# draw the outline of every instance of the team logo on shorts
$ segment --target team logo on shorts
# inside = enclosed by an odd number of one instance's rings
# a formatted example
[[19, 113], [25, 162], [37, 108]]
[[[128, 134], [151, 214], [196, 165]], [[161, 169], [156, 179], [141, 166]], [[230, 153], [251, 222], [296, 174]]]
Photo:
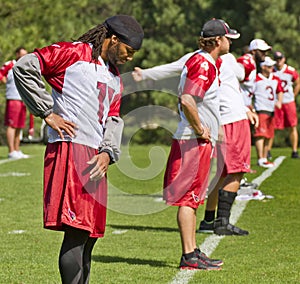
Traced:
[[248, 163], [244, 163], [244, 168], [248, 170], [249, 168], [250, 170], [250, 165]]
[[192, 196], [195, 202], [198, 203], [200, 202], [200, 200], [199, 196], [195, 195], [193, 191], [192, 194]]
[[74, 212], [69, 209], [68, 210], [69, 217], [71, 218], [71, 219], [73, 222], [76, 218], [76, 216]]

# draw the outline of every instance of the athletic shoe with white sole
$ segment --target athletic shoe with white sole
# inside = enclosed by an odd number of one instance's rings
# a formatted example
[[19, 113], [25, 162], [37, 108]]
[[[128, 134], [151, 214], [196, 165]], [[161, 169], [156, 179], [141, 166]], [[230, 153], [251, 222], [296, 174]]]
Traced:
[[275, 164], [271, 162], [266, 159], [259, 159], [258, 161], [258, 165], [261, 167], [268, 168], [272, 168], [274, 165]]
[[8, 159], [14, 160], [21, 159], [21, 158], [18, 152], [17, 151], [13, 151], [8, 154]]
[[198, 228], [197, 233], [205, 233], [212, 234], [214, 231], [214, 221], [210, 222], [208, 222], [204, 220], [203, 219], [200, 223], [199, 230]]
[[199, 259], [200, 259], [211, 265], [218, 266], [219, 266], [223, 265], [223, 261], [219, 259], [212, 259], [210, 258], [203, 252], [198, 248], [195, 251], [195, 252]]
[[180, 262], [179, 268], [182, 270], [184, 269], [189, 270], [221, 270], [221, 267], [219, 266], [209, 264], [206, 262], [202, 260], [194, 253], [193, 257], [187, 259], [185, 256], [182, 256]]
[[21, 151], [17, 151], [18, 154], [21, 159], [25, 159], [29, 158], [29, 155], [25, 154]]
[[257, 183], [248, 182], [246, 178], [243, 178], [241, 182], [240, 181], [240, 185], [239, 188], [242, 189], [255, 189], [259, 186], [258, 185]]

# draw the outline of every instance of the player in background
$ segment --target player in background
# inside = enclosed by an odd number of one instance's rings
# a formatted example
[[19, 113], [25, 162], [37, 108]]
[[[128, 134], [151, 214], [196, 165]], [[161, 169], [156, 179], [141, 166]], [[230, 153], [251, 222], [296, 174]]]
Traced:
[[[136, 50], [140, 49], [144, 34], [140, 24], [132, 17], [125, 15], [117, 15], [107, 19], [81, 36], [74, 42], [59, 42], [43, 48], [36, 49], [33, 53], [23, 57], [14, 68], [15, 81], [21, 95], [31, 112], [36, 116], [43, 118], [49, 127], [49, 142], [46, 149], [44, 168], [44, 227], [48, 229], [64, 231], [64, 236], [59, 257], [59, 267], [62, 283], [88, 283], [91, 263], [91, 253], [97, 239], [104, 236], [106, 221], [107, 187], [106, 174], [109, 165], [118, 159], [123, 125], [123, 121], [119, 116], [121, 93], [123, 88], [117, 65], [131, 61]], [[46, 91], [42, 75], [52, 87], [52, 96]]]
[[[224, 141], [221, 143], [217, 143], [217, 172], [209, 187], [209, 194], [206, 205], [204, 220], [201, 221], [198, 232], [213, 232], [219, 235], [237, 235], [241, 236], [248, 235], [248, 231], [244, 230], [232, 225], [229, 221], [231, 208], [237, 194], [244, 173], [250, 172], [251, 146], [251, 136], [249, 122], [256, 128], [258, 125], [258, 118], [256, 113], [252, 112], [249, 108], [245, 106], [240, 89], [240, 83], [244, 78], [245, 71], [242, 65], [238, 63], [232, 54], [227, 54], [220, 57], [222, 61], [220, 67], [220, 86], [218, 90], [218, 95], [220, 99], [220, 105], [221, 123], [223, 127], [224, 135]], [[217, 216], [215, 216], [215, 211], [217, 207]]]
[[27, 54], [27, 50], [23, 47], [18, 47], [15, 52], [17, 59], [9, 61], [4, 64], [0, 70], [0, 83], [6, 84], [6, 104], [5, 117], [6, 135], [8, 147], [8, 159], [17, 159], [28, 158], [29, 156], [23, 153], [20, 149], [20, 135], [23, 128], [24, 130], [26, 119], [26, 107], [21, 98], [17, 89], [15, 85], [12, 69], [16, 62], [23, 56]]
[[254, 83], [257, 73], [257, 64], [264, 61], [267, 51], [271, 50], [271, 46], [268, 45], [264, 40], [260, 39], [253, 39], [249, 45], [249, 51], [237, 59], [238, 62], [244, 66], [245, 72], [245, 77], [241, 84], [241, 88], [244, 100], [245, 105], [252, 109], [252, 98]]
[[178, 106], [180, 117], [180, 121], [174, 135], [164, 177], [164, 190], [163, 197], [167, 204], [178, 207], [177, 216], [177, 221], [180, 233], [182, 248], [182, 256], [180, 262], [180, 269], [197, 269], [214, 270], [219, 269], [223, 261], [209, 259], [197, 248], [196, 239], [196, 214], [198, 206], [204, 203], [209, 175], [212, 150], [218, 138], [220, 123], [219, 101], [217, 90], [219, 86], [218, 69], [215, 64], [220, 56], [229, 52], [231, 39], [240, 37], [236, 30], [232, 30], [222, 19], [212, 19], [204, 24], [199, 41], [199, 49], [187, 60], [182, 71], [179, 87], [179, 102]]
[[[292, 149], [291, 158], [300, 158], [298, 151], [298, 133], [297, 128], [298, 120], [295, 100], [300, 90], [300, 81], [299, 74], [295, 68], [286, 64], [286, 58], [284, 54], [280, 51], [276, 51], [273, 55], [274, 59], [276, 63], [274, 67], [274, 74], [280, 78], [282, 85], [284, 94], [283, 95], [282, 109], [275, 108], [275, 129], [282, 130], [288, 128], [289, 133], [289, 137]], [[269, 152], [272, 147], [273, 141], [271, 137], [269, 145]]]
[[259, 117], [259, 126], [255, 130], [254, 137], [258, 160], [258, 165], [265, 168], [269, 168], [275, 166], [267, 158], [267, 154], [269, 147], [269, 139], [274, 137], [274, 117], [275, 105], [278, 109], [282, 109], [281, 108], [283, 97], [283, 90], [282, 85], [280, 80], [273, 72], [273, 66], [277, 63], [268, 56], [265, 57], [265, 61], [260, 63], [261, 72], [257, 74], [255, 81], [254, 96], [254, 107]]

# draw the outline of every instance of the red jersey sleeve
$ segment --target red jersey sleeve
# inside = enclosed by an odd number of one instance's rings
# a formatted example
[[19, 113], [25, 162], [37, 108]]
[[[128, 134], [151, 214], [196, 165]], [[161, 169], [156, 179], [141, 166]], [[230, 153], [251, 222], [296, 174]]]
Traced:
[[256, 65], [251, 55], [249, 54], [245, 54], [237, 59], [237, 62], [243, 65], [245, 70], [245, 76], [244, 81], [249, 81], [249, 77], [251, 73], [254, 70], [256, 70]]
[[206, 92], [210, 87], [214, 81], [217, 75], [217, 71], [215, 66], [204, 57], [198, 54], [196, 54], [187, 61], [185, 65], [186, 71], [186, 79], [182, 89], [181, 94], [188, 94], [199, 97], [203, 98]]
[[299, 78], [299, 74], [294, 67], [288, 66], [287, 68], [288, 74], [289, 72], [292, 76], [292, 81], [294, 82]]
[[3, 77], [7, 77], [9, 70], [11, 70], [13, 68], [14, 64], [14, 62], [13, 61], [9, 61], [7, 62], [1, 67], [0, 72], [0, 80], [4, 79], [3, 78]]

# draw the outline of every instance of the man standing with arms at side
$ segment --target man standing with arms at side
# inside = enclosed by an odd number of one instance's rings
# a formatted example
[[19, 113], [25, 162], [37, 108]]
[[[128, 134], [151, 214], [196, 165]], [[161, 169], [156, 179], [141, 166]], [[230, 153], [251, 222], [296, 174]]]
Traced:
[[27, 54], [25, 47], [20, 47], [15, 50], [16, 56], [16, 60], [12, 60], [5, 63], [0, 70], [0, 83], [6, 84], [6, 102], [5, 119], [6, 133], [8, 148], [8, 159], [15, 159], [28, 158], [29, 156], [23, 153], [20, 149], [20, 136], [21, 130], [25, 127], [26, 117], [26, 107], [21, 98], [15, 84], [12, 69], [16, 62], [23, 56]]
[[[276, 51], [274, 54], [274, 59], [276, 63], [274, 67], [274, 71], [275, 75], [279, 77], [281, 81], [283, 89], [283, 100], [281, 109], [275, 108], [274, 121], [275, 119], [275, 129], [283, 130], [284, 128], [288, 128], [289, 132], [289, 136], [292, 149], [291, 158], [300, 158], [297, 150], [298, 148], [298, 135], [297, 126], [298, 122], [296, 106], [295, 99], [298, 94], [300, 90], [300, 81], [299, 74], [296, 69], [286, 64], [286, 58], [282, 52]], [[273, 139], [270, 139], [270, 149], [273, 142]]]
[[255, 130], [254, 136], [255, 138], [255, 144], [257, 152], [258, 165], [265, 168], [269, 168], [274, 166], [274, 164], [267, 160], [267, 154], [269, 147], [269, 139], [274, 137], [274, 117], [275, 105], [279, 110], [281, 107], [283, 94], [283, 90], [280, 79], [272, 72], [275, 62], [270, 57], [266, 56], [265, 61], [260, 63], [261, 68], [261, 72], [257, 74], [255, 82], [254, 95], [254, 107], [259, 117], [259, 126]]

